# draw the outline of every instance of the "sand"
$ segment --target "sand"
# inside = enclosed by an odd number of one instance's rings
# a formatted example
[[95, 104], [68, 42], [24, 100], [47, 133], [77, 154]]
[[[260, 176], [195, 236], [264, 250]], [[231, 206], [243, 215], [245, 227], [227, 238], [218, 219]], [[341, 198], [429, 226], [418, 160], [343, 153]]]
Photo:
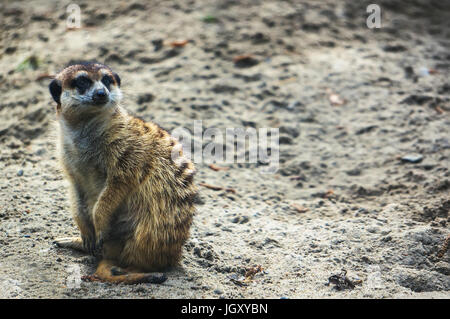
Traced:
[[[8, 1], [0, 4], [0, 298], [448, 298], [450, 297], [450, 272], [448, 251], [439, 259], [438, 254], [449, 232], [449, 187], [450, 37], [448, 1], [380, 1], [382, 28], [367, 29], [365, 1], [207, 1], [193, 0], [176, 3], [157, 1], [142, 4], [123, 1], [99, 2], [77, 1], [81, 8], [82, 29], [66, 30], [66, 8], [70, 1]], [[80, 281], [80, 277], [95, 271], [96, 258], [53, 247], [54, 238], [78, 235], [68, 207], [68, 186], [57, 166], [55, 146], [55, 106], [48, 91], [49, 79], [44, 75], [59, 72], [69, 61], [94, 60], [106, 63], [121, 76], [125, 108], [146, 120], [153, 120], [169, 131], [181, 126], [192, 129], [195, 120], [201, 120], [204, 128], [280, 128], [279, 168], [275, 174], [263, 174], [264, 163], [216, 163], [229, 169], [214, 171], [205, 162], [197, 163], [196, 181], [225, 188], [217, 191], [201, 186], [198, 208], [180, 267], [167, 272], [168, 280], [161, 285], [143, 284], [130, 286]], [[343, 268], [356, 287], [340, 290], [327, 283], [330, 276], [341, 273]], [[250, 63], [237, 64], [232, 60], [238, 55], [251, 55]], [[173, 48], [171, 42], [189, 40], [184, 46]], [[38, 60], [35, 64], [21, 63], [32, 56]], [[258, 273], [242, 280], [251, 267]]]

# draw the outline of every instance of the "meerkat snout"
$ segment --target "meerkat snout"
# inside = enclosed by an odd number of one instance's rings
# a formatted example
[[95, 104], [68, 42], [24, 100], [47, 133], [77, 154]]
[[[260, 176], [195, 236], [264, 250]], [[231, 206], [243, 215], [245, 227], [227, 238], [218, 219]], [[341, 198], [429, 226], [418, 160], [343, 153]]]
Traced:
[[102, 105], [106, 103], [107, 102], [109, 97], [108, 94], [104, 88], [102, 88], [95, 90], [93, 93], [92, 99], [94, 104], [98, 105]]

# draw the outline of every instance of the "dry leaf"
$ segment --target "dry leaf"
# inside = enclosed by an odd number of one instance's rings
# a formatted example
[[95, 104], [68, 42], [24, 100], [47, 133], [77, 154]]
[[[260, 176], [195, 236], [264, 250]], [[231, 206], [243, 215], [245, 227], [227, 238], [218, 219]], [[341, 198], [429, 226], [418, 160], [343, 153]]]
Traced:
[[324, 195], [324, 196], [322, 197], [327, 198], [334, 194], [334, 191], [332, 190], [328, 190]]
[[298, 204], [293, 203], [292, 205], [291, 203], [291, 207], [292, 207], [300, 213], [304, 213], [308, 211], [309, 209], [305, 207]]
[[444, 112], [444, 111], [440, 106], [436, 106], [435, 109], [439, 114], [443, 114]]
[[236, 63], [240, 62], [240, 61], [252, 58], [252, 55], [246, 54], [248, 55], [240, 55], [233, 58], [233, 62]]
[[179, 41], [174, 41], [170, 43], [170, 46], [175, 47], [183, 47], [190, 41], [186, 40], [177, 40]]

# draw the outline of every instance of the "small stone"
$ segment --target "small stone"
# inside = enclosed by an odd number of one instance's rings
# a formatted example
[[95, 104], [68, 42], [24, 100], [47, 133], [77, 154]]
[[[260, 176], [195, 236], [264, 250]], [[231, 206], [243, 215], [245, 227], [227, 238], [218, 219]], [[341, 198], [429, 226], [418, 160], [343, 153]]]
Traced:
[[21, 168], [17, 173], [17, 176], [20, 176], [18, 177], [23, 176], [24, 172]]
[[154, 50], [155, 52], [160, 50], [163, 46], [163, 39], [154, 39], [156, 40], [152, 40], [152, 43], [154, 47]]
[[5, 49], [5, 54], [13, 54], [17, 49], [17, 47], [9, 47]]
[[193, 251], [194, 255], [198, 256], [196, 257], [201, 257], [201, 249], [199, 247], [195, 247]]
[[241, 216], [241, 218], [239, 222], [241, 224], [247, 223], [249, 221], [249, 217], [247, 216]]
[[361, 170], [357, 168], [356, 168], [354, 169], [353, 169], [346, 171], [346, 174], [350, 176], [357, 176], [361, 175]]
[[291, 137], [287, 136], [280, 136], [279, 139], [279, 143], [282, 144], [286, 144], [288, 145], [293, 144], [293, 141]]
[[387, 237], [383, 237], [381, 240], [384, 242], [388, 242], [392, 240], [392, 236], [385, 236]]
[[247, 68], [252, 67], [258, 64], [259, 62], [258, 60], [248, 55], [244, 55], [246, 56], [239, 56], [234, 59], [234, 61], [235, 67], [242, 68]]
[[255, 44], [261, 44], [265, 43], [270, 42], [270, 37], [260, 32], [257, 33], [251, 36], [252, 43]]
[[214, 259], [213, 253], [211, 251], [207, 251], [204, 255], [203, 258], [204, 258], [210, 261], [213, 261]]
[[300, 133], [299, 130], [293, 127], [285, 126], [281, 126], [279, 129], [280, 134], [281, 133], [284, 133], [294, 138], [298, 137]]
[[139, 96], [137, 102], [139, 105], [144, 103], [148, 103], [153, 101], [155, 97], [153, 94], [149, 93], [146, 93]]
[[401, 160], [402, 162], [411, 163], [419, 163], [423, 160], [423, 156], [419, 154], [409, 154], [407, 155], [402, 157]]
[[421, 67], [419, 70], [419, 75], [423, 77], [428, 76], [430, 75], [430, 71], [429, 69], [425, 67]]

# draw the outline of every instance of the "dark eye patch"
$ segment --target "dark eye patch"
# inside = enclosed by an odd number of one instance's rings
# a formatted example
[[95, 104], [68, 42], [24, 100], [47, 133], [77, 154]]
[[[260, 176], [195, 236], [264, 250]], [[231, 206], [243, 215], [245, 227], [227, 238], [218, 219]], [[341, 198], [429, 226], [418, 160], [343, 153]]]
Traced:
[[107, 75], [104, 75], [101, 81], [102, 81], [102, 82], [108, 90], [109, 92], [110, 88], [110, 85], [114, 83], [114, 81], [111, 76]]
[[87, 89], [93, 84], [92, 80], [85, 76], [80, 76], [73, 80], [72, 79], [71, 85], [72, 87], [77, 88], [80, 94], [84, 94]]

